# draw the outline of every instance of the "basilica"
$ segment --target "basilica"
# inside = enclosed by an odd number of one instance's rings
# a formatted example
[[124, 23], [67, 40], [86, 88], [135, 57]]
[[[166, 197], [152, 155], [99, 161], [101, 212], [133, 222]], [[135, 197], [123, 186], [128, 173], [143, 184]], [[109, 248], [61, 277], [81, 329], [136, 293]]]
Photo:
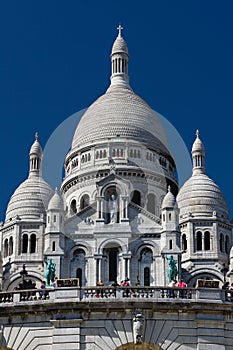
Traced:
[[232, 224], [230, 220], [227, 204], [220, 189], [208, 175], [208, 171], [205, 167], [206, 152], [198, 130], [195, 136], [191, 152], [193, 163], [192, 176], [179, 188], [176, 172], [176, 161], [169, 150], [166, 133], [156, 112], [141, 98], [135, 94], [129, 83], [128, 67], [129, 55], [127, 45], [122, 35], [122, 27], [118, 26], [119, 33], [112, 46], [110, 87], [85, 112], [76, 128], [70, 149], [64, 160], [65, 175], [59, 189], [54, 189], [43, 179], [42, 168], [42, 150], [37, 133], [29, 153], [29, 173], [25, 181], [15, 190], [8, 203], [4, 222], [1, 227], [1, 291], [10, 291], [18, 288], [21, 278], [20, 272], [24, 264], [32, 282], [39, 286], [44, 279], [46, 267], [45, 261], [51, 260], [55, 266], [57, 279], [78, 278], [81, 286], [95, 286], [100, 279], [106, 287], [115, 281], [130, 280], [131, 285], [138, 283], [142, 286], [167, 286], [169, 282], [168, 267], [169, 259], [173, 258], [177, 267], [176, 279], [182, 278], [189, 287], [195, 287], [198, 280], [217, 280], [222, 285], [226, 277], [232, 283], [231, 271]]

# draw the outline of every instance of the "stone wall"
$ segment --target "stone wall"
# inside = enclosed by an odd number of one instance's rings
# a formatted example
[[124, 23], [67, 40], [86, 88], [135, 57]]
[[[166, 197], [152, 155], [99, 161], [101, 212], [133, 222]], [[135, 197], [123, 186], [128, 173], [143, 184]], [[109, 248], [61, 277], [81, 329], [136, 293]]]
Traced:
[[[177, 297], [169, 298], [164, 294], [145, 298], [141, 297], [108, 297], [97, 298], [93, 295], [82, 299], [78, 289], [71, 289], [51, 290], [49, 299], [23, 301], [19, 297], [17, 302], [9, 301], [0, 304], [1, 340], [0, 346], [16, 350], [71, 350], [75, 349], [86, 350], [135, 350], [154, 350], [158, 349], [175, 350], [195, 349], [200, 350], [232, 350], [233, 338], [233, 302], [225, 301], [221, 290], [214, 290], [214, 298], [210, 299], [212, 291], [203, 290], [203, 299], [201, 289], [193, 292], [190, 299]], [[14, 300], [18, 299], [15, 292]]]

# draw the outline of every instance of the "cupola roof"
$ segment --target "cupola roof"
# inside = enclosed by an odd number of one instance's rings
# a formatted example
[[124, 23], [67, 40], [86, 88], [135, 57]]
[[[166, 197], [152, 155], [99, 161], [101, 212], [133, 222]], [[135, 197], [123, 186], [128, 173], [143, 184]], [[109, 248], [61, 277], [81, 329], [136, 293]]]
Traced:
[[61, 210], [63, 209], [62, 200], [57, 191], [57, 189], [56, 187], [54, 195], [52, 197], [49, 202], [48, 206], [48, 210]]
[[36, 134], [36, 139], [31, 147], [29, 155], [30, 159], [30, 164], [29, 175], [27, 179], [16, 189], [14, 193], [11, 197], [7, 207], [6, 216], [6, 222], [15, 218], [15, 217], [19, 217], [21, 219], [37, 219], [44, 215], [48, 206], [48, 203], [51, 197], [53, 192], [51, 188], [47, 183], [42, 177], [41, 171], [42, 149], [38, 141], [38, 134]]
[[180, 214], [183, 215], [187, 213], [198, 216], [212, 216], [214, 211], [220, 217], [228, 218], [229, 214], [227, 204], [223, 195], [219, 187], [215, 183], [215, 182], [206, 175], [204, 165], [205, 149], [199, 135], [199, 131], [197, 131], [195, 140], [192, 148], [193, 166], [193, 171], [192, 175], [184, 184], [181, 188], [178, 194], [177, 199], [178, 206], [180, 210]]
[[176, 199], [174, 195], [172, 194], [170, 184], [168, 187], [168, 191], [164, 198], [162, 203], [162, 207], [161, 207], [162, 209], [169, 208], [173, 208], [177, 206]]

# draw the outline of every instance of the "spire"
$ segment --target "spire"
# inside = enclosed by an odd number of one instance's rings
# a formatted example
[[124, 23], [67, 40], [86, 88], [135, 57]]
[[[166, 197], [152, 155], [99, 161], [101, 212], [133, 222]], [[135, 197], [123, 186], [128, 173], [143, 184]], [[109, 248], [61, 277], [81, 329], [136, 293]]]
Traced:
[[31, 147], [29, 155], [30, 159], [30, 167], [29, 176], [41, 176], [41, 169], [42, 153], [42, 149], [40, 144], [38, 140], [39, 139], [39, 135], [37, 131], [35, 135], [35, 140], [32, 146]]
[[117, 26], [118, 31], [118, 35], [113, 45], [111, 55], [112, 69], [111, 82], [111, 86], [116, 85], [124, 85], [128, 87], [129, 86], [128, 65], [128, 61], [129, 57], [127, 45], [123, 37], [122, 38], [122, 33], [123, 27], [119, 24], [118, 28]]
[[193, 174], [205, 174], [205, 168], [204, 164], [205, 154], [205, 149], [203, 144], [200, 138], [200, 135], [199, 130], [196, 130], [196, 138], [193, 144], [192, 149], [193, 167]]

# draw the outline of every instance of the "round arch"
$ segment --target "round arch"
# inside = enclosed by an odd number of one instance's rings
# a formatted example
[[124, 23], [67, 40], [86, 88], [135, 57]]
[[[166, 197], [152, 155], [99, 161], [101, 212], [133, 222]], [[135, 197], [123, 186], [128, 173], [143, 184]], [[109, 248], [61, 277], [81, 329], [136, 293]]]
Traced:
[[70, 256], [73, 256], [74, 252], [78, 249], [83, 249], [86, 255], [92, 255], [92, 250], [90, 246], [82, 241], [76, 241], [76, 244], [71, 248], [70, 252]]
[[131, 343], [125, 344], [120, 346], [115, 349], [118, 350], [164, 350], [160, 346], [152, 344], [145, 342], [138, 344], [136, 344], [132, 342]]
[[128, 193], [128, 186], [122, 181], [118, 181], [120, 180], [114, 179], [116, 180], [107, 184], [101, 188], [100, 189], [100, 195], [103, 196], [108, 189], [111, 188], [115, 188], [118, 195], [122, 195], [126, 196]]
[[[18, 272], [11, 276], [10, 282], [9, 280], [8, 283], [3, 285], [4, 290], [8, 291], [10, 290], [14, 290], [15, 287], [19, 287], [18, 286], [20, 282], [21, 284], [22, 280], [21, 276], [19, 276], [19, 272]], [[39, 286], [44, 278], [42, 273], [42, 275], [41, 275], [33, 271], [29, 271], [27, 270], [28, 273], [27, 278], [31, 280], [32, 280], [32, 282], [36, 283], [36, 286]]]
[[221, 273], [221, 272], [216, 271], [216, 273], [215, 274], [213, 270], [205, 269], [207, 270], [201, 269], [193, 273], [192, 276], [188, 279], [187, 279], [186, 283], [187, 283], [189, 287], [191, 287], [195, 286], [198, 279], [205, 279], [214, 280], [218, 280], [223, 283], [223, 277]]
[[133, 250], [132, 248], [132, 254], [137, 256], [137, 258], [140, 258], [141, 252], [143, 249], [148, 248], [152, 250], [154, 256], [157, 255], [159, 255], [159, 246], [155, 243], [151, 241], [147, 240], [144, 240], [142, 244], [138, 245], [135, 246]]
[[111, 247], [118, 247], [120, 248], [122, 253], [127, 253], [126, 246], [125, 242], [120, 241], [122, 240], [109, 238], [102, 241], [97, 250], [98, 250], [98, 254], [102, 254], [103, 253], [103, 249]]

